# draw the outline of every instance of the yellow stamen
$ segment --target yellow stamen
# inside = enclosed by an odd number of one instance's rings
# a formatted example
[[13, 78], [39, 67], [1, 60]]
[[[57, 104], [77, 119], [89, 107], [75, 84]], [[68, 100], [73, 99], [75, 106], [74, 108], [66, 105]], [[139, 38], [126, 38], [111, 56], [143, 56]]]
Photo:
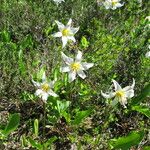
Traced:
[[50, 89], [50, 87], [48, 83], [44, 83], [42, 86], [42, 90], [46, 92], [48, 92]]
[[118, 2], [116, 0], [112, 0], [112, 6], [115, 6]]
[[81, 65], [79, 63], [75, 62], [70, 65], [72, 66], [70, 66], [73, 71], [78, 71], [80, 69]]
[[117, 91], [116, 94], [117, 97], [124, 97], [125, 93], [124, 91], [120, 90], [121, 91]]
[[68, 36], [70, 32], [68, 29], [63, 29], [62, 32], [63, 37], [64, 36]]

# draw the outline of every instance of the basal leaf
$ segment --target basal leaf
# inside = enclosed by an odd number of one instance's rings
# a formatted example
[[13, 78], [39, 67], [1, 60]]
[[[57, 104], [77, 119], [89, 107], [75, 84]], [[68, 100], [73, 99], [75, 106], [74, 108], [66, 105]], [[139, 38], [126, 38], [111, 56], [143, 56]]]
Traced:
[[62, 101], [64, 102], [57, 100], [57, 109], [59, 112], [59, 113], [63, 112], [69, 107], [70, 103], [69, 101]]
[[121, 137], [117, 139], [112, 139], [109, 144], [110, 144], [111, 149], [115, 149], [115, 150], [119, 149], [123, 150], [127, 150], [132, 146], [138, 145], [143, 138], [144, 137], [144, 133], [143, 131], [139, 132], [135, 132], [135, 131], [133, 132], [128, 135], [124, 137]]
[[36, 137], [38, 137], [39, 127], [39, 123], [38, 119], [35, 119], [34, 122], [34, 132]]
[[150, 150], [150, 146], [146, 146], [142, 149], [145, 150]]
[[148, 84], [142, 91], [140, 95], [137, 97], [133, 99], [131, 105], [135, 105], [139, 103], [145, 99], [146, 97], [150, 96], [150, 84]]
[[79, 125], [82, 121], [84, 119], [88, 116], [90, 115], [91, 111], [92, 110], [84, 110], [86, 111], [81, 111], [77, 112], [74, 120], [72, 123], [74, 125]]
[[47, 140], [47, 142], [45, 143], [44, 144], [46, 148], [52, 144], [53, 142], [57, 140], [57, 137], [55, 136]]
[[38, 150], [42, 150], [43, 146], [42, 145], [31, 138], [28, 139], [28, 140], [32, 146], [33, 147], [37, 149]]
[[6, 127], [3, 132], [3, 134], [7, 136], [8, 135], [13, 131], [16, 130], [19, 124], [20, 120], [20, 115], [16, 113], [17, 114], [12, 114], [9, 119], [9, 121]]
[[4, 30], [4, 31], [0, 33], [0, 35], [2, 39], [3, 42], [9, 42], [11, 40], [10, 35], [10, 33], [8, 31]]
[[24, 75], [26, 74], [26, 68], [25, 64], [23, 60], [23, 52], [21, 48], [18, 54], [19, 58], [18, 62], [19, 68], [21, 74]]
[[149, 118], [150, 118], [150, 108], [145, 106], [134, 106], [133, 105], [132, 110], [135, 110], [143, 114]]

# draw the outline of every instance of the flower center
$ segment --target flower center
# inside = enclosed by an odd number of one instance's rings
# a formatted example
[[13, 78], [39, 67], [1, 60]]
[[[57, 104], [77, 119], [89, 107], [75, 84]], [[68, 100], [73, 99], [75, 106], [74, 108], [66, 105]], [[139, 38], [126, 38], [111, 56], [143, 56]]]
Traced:
[[63, 29], [62, 32], [63, 37], [64, 36], [68, 36], [70, 32], [68, 29]]
[[42, 85], [42, 90], [46, 92], [48, 92], [50, 89], [50, 87], [48, 83], [46, 83]]
[[118, 2], [116, 0], [112, 0], [112, 6], [115, 6]]
[[73, 71], [78, 71], [80, 68], [80, 64], [76, 62], [75, 62], [70, 65], [72, 66], [70, 66]]
[[116, 94], [117, 97], [124, 97], [125, 93], [126, 92], [119, 90], [121, 91], [117, 91]]

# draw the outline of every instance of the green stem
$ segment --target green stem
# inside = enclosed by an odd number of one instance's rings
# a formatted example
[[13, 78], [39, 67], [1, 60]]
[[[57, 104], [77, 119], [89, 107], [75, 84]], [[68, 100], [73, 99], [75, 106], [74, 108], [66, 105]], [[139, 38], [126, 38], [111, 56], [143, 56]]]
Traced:
[[45, 132], [46, 120], [46, 105], [44, 101], [43, 104], [43, 142], [44, 144]]

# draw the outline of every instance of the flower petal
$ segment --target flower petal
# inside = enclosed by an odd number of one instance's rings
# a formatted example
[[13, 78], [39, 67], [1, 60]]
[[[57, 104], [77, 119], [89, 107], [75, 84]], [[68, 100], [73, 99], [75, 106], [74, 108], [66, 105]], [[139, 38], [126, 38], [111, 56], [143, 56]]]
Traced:
[[75, 44], [76, 41], [74, 37], [75, 36], [67, 36], [68, 39], [73, 41]]
[[40, 83], [35, 81], [32, 79], [32, 83], [33, 83], [35, 87], [40, 87], [42, 85]]
[[51, 81], [47, 84], [49, 84], [50, 88], [53, 88], [55, 83], [55, 81]]
[[113, 85], [114, 83], [115, 91], [121, 90], [122, 89], [118, 82], [112, 79]]
[[62, 66], [60, 69], [61, 72], [69, 72], [70, 71], [70, 67], [68, 66]]
[[120, 100], [119, 101], [121, 105], [125, 108], [126, 108], [127, 100], [127, 98], [126, 97], [122, 97], [118, 99]]
[[94, 63], [91, 63], [83, 62], [82, 65], [84, 69], [84, 70], [88, 70], [89, 68], [93, 67]]
[[101, 94], [104, 98], [109, 99], [114, 97], [115, 95], [115, 93], [111, 92], [107, 94], [102, 92], [101, 90]]
[[124, 90], [125, 92], [133, 89], [135, 85], [135, 79], [133, 79], [133, 82], [131, 86], [125, 86], [127, 87], [123, 88], [123, 92]]
[[73, 63], [73, 59], [67, 56], [62, 52], [61, 51], [62, 58], [64, 62], [68, 65], [71, 65], [69, 64]]
[[117, 7], [118, 7], [118, 8], [123, 6], [125, 4], [118, 3], [114, 6]]
[[135, 85], [135, 79], [133, 77], [133, 82], [131, 86], [133, 89]]
[[72, 20], [71, 18], [70, 18], [66, 26], [69, 27], [71, 26]]
[[66, 45], [68, 41], [68, 38], [64, 36], [62, 36], [62, 40], [63, 46], [62, 45], [63, 49]]
[[56, 37], [62, 37], [62, 33], [60, 32], [56, 32], [58, 33], [55, 33], [51, 36]]
[[46, 103], [47, 100], [49, 95], [47, 94], [49, 93], [43, 93], [42, 96], [42, 100]]
[[127, 86], [123, 88], [123, 91], [126, 92], [134, 88], [130, 87], [132, 86]]
[[113, 10], [117, 9], [116, 5], [112, 7], [112, 11]]
[[42, 82], [45, 82], [46, 80], [46, 75], [44, 70], [42, 77]]
[[110, 103], [111, 106], [114, 106], [119, 102], [117, 98], [113, 98], [115, 99], [111, 101], [113, 102]]
[[58, 26], [58, 28], [60, 31], [64, 28], [66, 27], [60, 22], [59, 21], [55, 21]]
[[76, 72], [75, 71], [71, 71], [70, 73], [69, 71], [69, 82], [71, 82], [75, 80], [76, 78]]
[[58, 6], [59, 3], [64, 2], [64, 0], [54, 0], [52, 1], [56, 2], [57, 6]]
[[82, 53], [83, 52], [79, 51], [78, 52], [75, 59], [76, 62], [81, 62], [82, 60]]
[[104, 5], [106, 9], [110, 9], [111, 7], [111, 2], [109, 2], [105, 1], [104, 3], [103, 1], [103, 5]]
[[86, 77], [85, 72], [84, 74], [83, 70], [79, 70], [78, 72], [77, 70], [77, 74], [83, 79], [87, 78]]
[[35, 93], [35, 95], [40, 97], [41, 99], [41, 94], [42, 96], [44, 92], [40, 89], [37, 89]]
[[125, 92], [127, 98], [130, 98], [134, 97], [134, 90], [132, 89]]
[[58, 97], [58, 96], [54, 91], [50, 90], [49, 89], [48, 94], [54, 97]]
[[71, 27], [70, 29], [73, 34], [77, 33], [80, 27], [75, 28]]

